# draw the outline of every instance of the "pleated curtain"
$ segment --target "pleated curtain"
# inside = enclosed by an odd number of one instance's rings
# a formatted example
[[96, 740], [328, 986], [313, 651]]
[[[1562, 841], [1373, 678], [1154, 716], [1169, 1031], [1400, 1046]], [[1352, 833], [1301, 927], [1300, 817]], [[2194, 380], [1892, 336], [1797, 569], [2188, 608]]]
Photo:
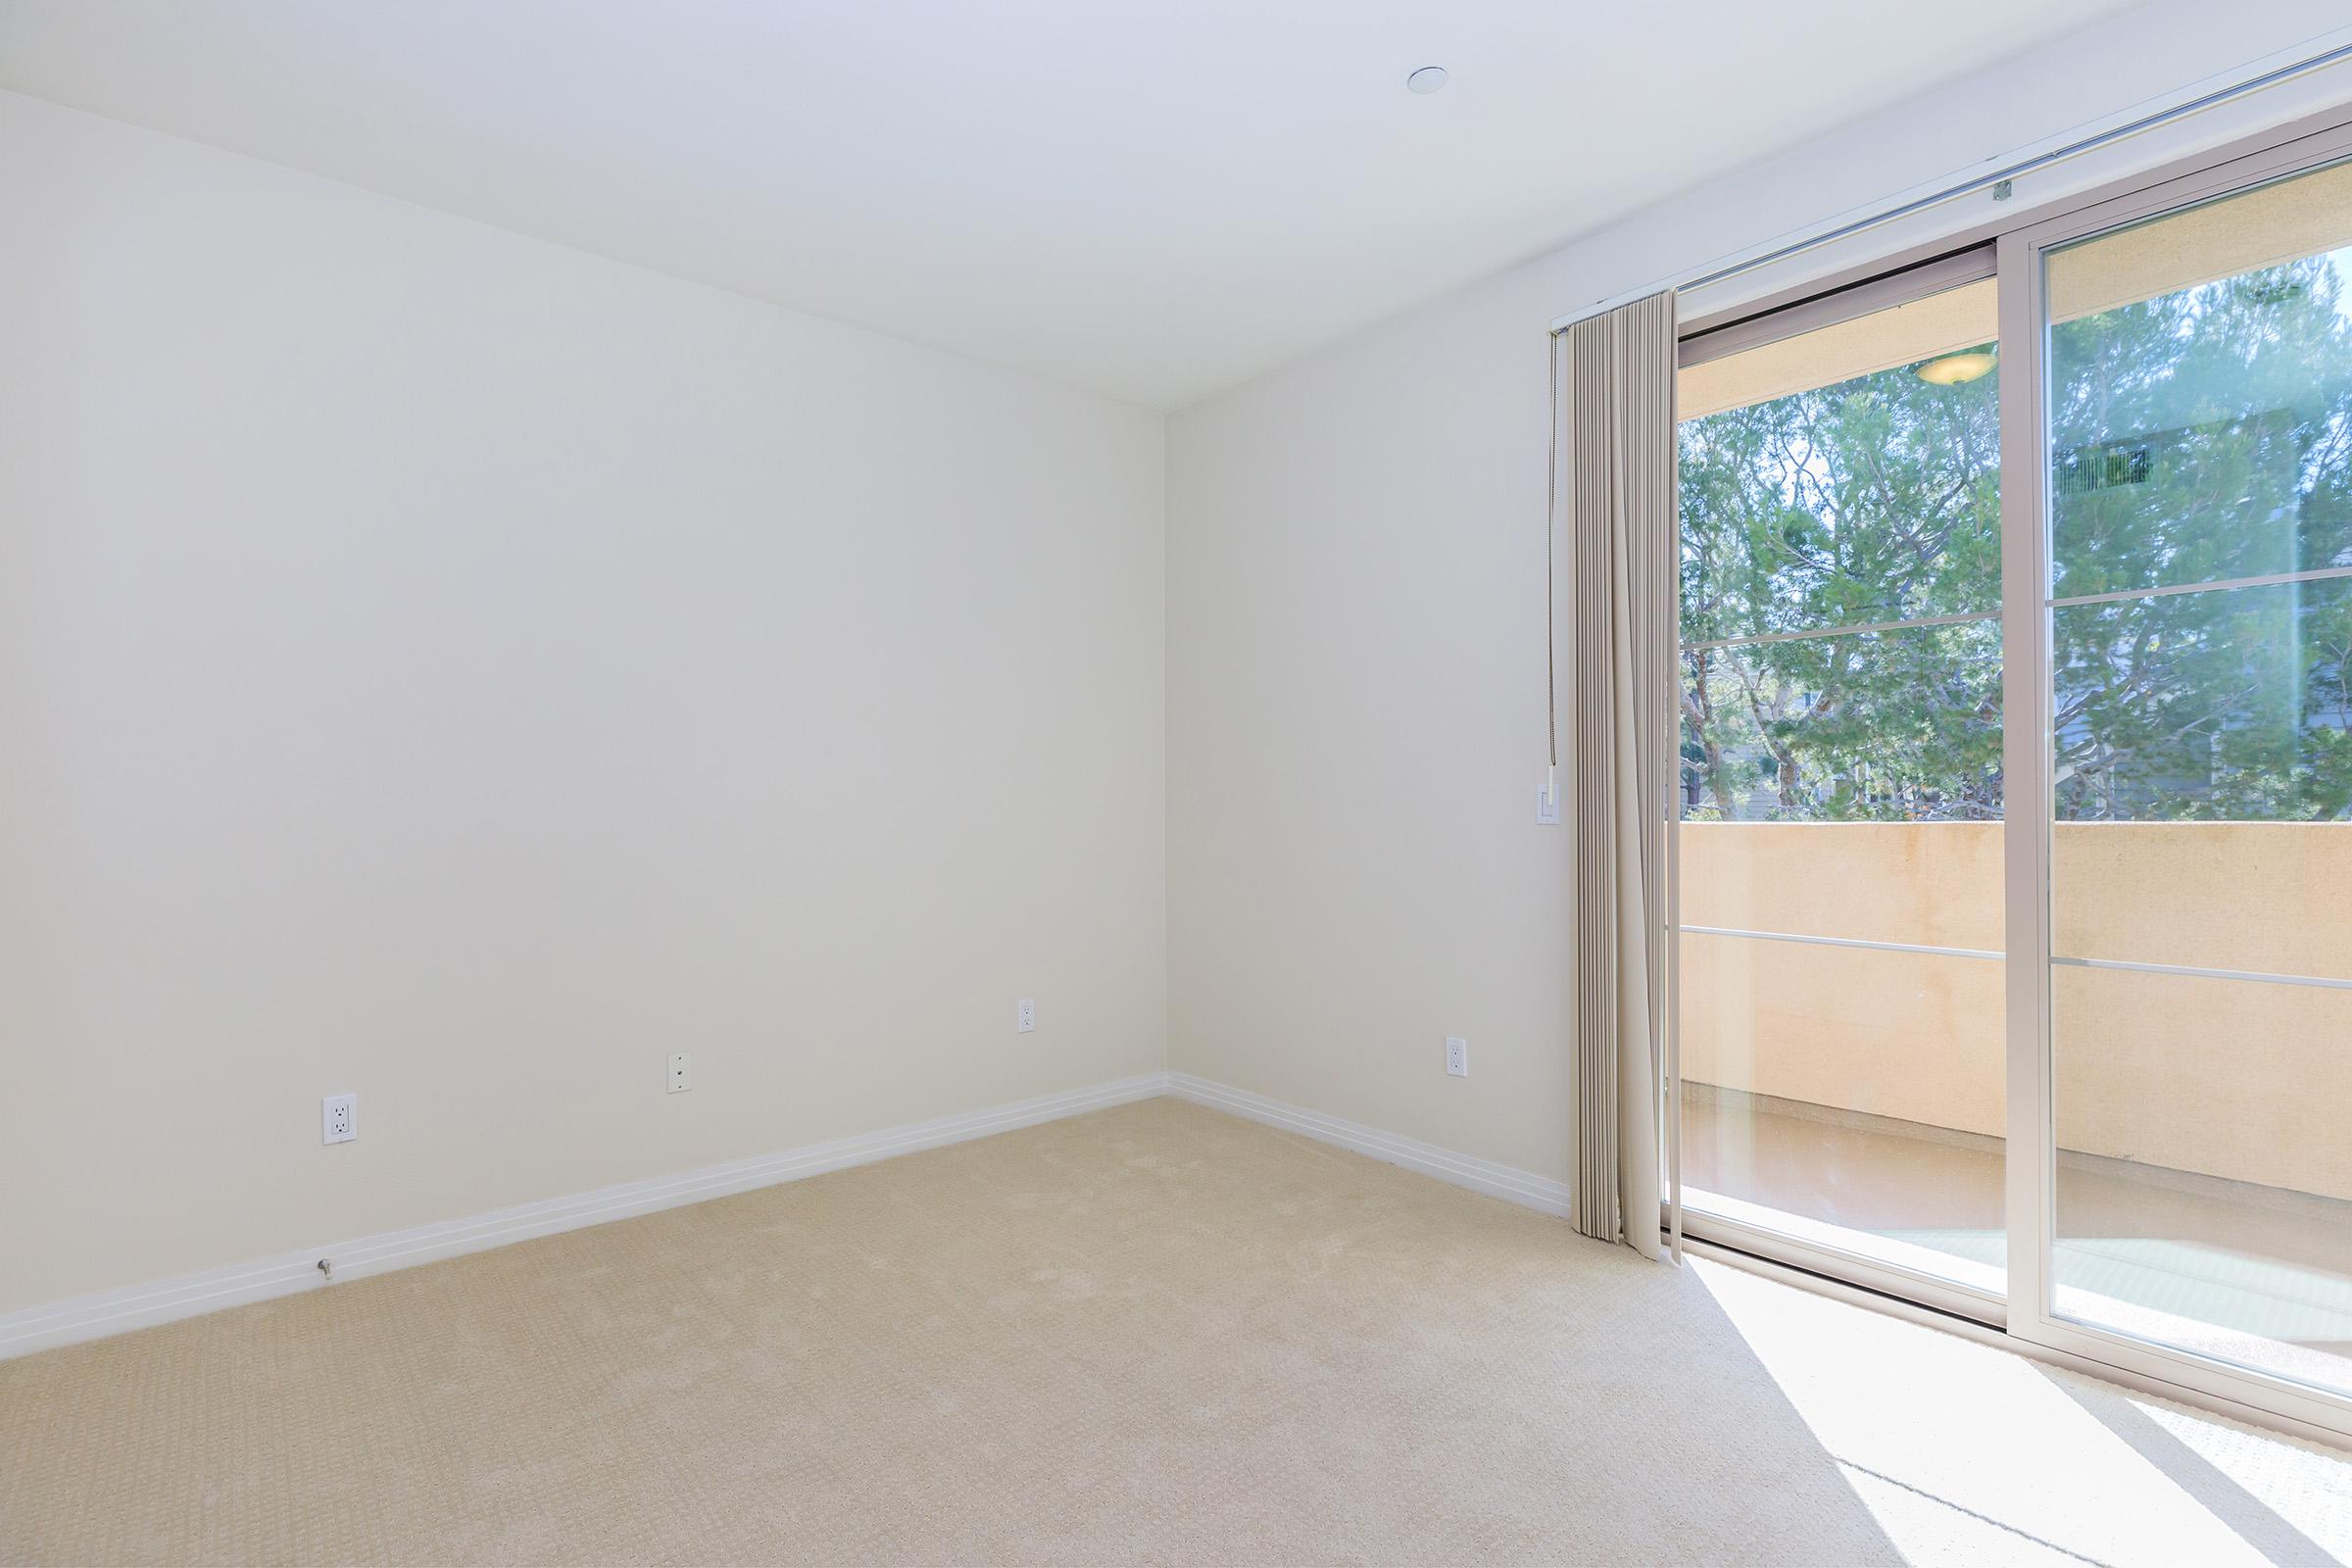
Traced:
[[1668, 291], [1575, 323], [1555, 335], [1557, 414], [1554, 527], [1567, 543], [1575, 889], [1576, 1067], [1580, 1153], [1573, 1221], [1580, 1232], [1662, 1257], [1660, 1145], [1665, 1102], [1663, 1029], [1667, 1000], [1665, 817], [1671, 775], [1676, 589], [1675, 303]]

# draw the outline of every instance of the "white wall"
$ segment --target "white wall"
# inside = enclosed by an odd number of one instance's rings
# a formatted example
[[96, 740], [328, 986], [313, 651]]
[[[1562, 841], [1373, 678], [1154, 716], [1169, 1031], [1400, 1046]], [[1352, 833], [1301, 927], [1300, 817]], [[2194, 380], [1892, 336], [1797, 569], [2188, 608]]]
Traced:
[[[1096, 1083], [1164, 1066], [1162, 419], [1157, 416], [19, 97], [0, 95], [0, 1309]], [[318, 1097], [358, 1091], [361, 1140], [321, 1147]], [[663, 1054], [693, 1051], [696, 1090], [663, 1095]], [[1041, 1004], [1035, 1034], [1011, 1031], [1021, 996]]]
[[[1159, 416], [33, 101], [0, 93], [0, 1309], [677, 1170], [1168, 1065], [1553, 1177], [1570, 1174], [1567, 833], [1531, 822], [1543, 767], [1544, 326], [1551, 316], [1955, 172], [2335, 24], [2322, 4], [2241, 5], [2223, 49], [2201, 5], [2167, 0], [2061, 49], [1649, 212], [1180, 415]], [[362, 1140], [321, 1148], [318, 1097], [359, 1091]], [[668, 1050], [695, 1053], [698, 1090], [661, 1093]], [[1472, 1039], [1472, 1078], [1442, 1075], [1446, 1034]], [[2247, 127], [2212, 117], [2134, 157]], [[1017, 996], [1041, 1000], [1038, 1033], [1010, 1032]], [[2027, 200], [2061, 193], [2082, 172], [2021, 181]], [[2270, 99], [2282, 115], [2341, 80]]]
[[[2210, 5], [2174, 2], [2144, 7], [2062, 45], [1697, 191], [1170, 417], [1168, 501], [1170, 1054], [1172, 1067], [1564, 1181], [1574, 1167], [1569, 1061], [1570, 869], [1567, 830], [1533, 825], [1534, 796], [1544, 774], [1545, 330], [1550, 318], [1948, 176], [2343, 24], [2339, 6], [2278, 2], [2232, 6], [2227, 36], [2216, 36]], [[2342, 73], [2134, 143], [2119, 155], [2017, 182], [2025, 206], [2351, 94]], [[1986, 197], [1845, 248], [1844, 259], [1985, 220]], [[1444, 1076], [1446, 1035], [1471, 1040], [1471, 1078]]]

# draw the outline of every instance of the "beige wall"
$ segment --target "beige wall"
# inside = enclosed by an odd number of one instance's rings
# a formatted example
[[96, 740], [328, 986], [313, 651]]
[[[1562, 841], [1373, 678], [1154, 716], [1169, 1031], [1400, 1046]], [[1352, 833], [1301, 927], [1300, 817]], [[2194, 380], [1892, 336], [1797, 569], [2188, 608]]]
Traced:
[[[1531, 808], [1544, 774], [1545, 326], [1554, 317], [1977, 166], [1991, 152], [2055, 134], [2336, 25], [2322, 0], [2266, 0], [2236, 10], [2225, 44], [2190, 0], [2163, 0], [1777, 160], [1674, 198], [1527, 265], [1479, 281], [1169, 418], [1168, 617], [1170, 1058], [1176, 1068], [1565, 1181], [1575, 1169], [1569, 1055], [1569, 858], [1566, 830], [1535, 827]], [[2021, 210], [2258, 127], [2228, 108], [2016, 182]], [[1692, 298], [1692, 310], [1719, 311], [1822, 267], [1862, 266], [1983, 219], [1981, 205], [1948, 202], [1802, 261]], [[2252, 117], [2313, 112], [2346, 80], [2316, 75], [2241, 108]], [[1471, 1078], [1445, 1076], [1443, 1039], [1471, 1039]]]
[[[2056, 1110], [2062, 1147], [2225, 1177], [2352, 1199], [2352, 992], [2058, 967], [2052, 989]], [[1684, 1070], [1696, 1081], [1990, 1135], [2004, 1132], [2003, 962], [1691, 935], [1684, 937]], [[2342, 978], [2352, 970], [2352, 823], [2059, 824], [2053, 841], [2054, 943], [2060, 955]], [[1997, 951], [2003, 943], [2001, 830], [1998, 824], [1686, 824], [1681, 832], [1685, 923]]]
[[[2003, 68], [1447, 296], [1165, 421], [1152, 415], [185, 144], [0, 94], [0, 1309], [1033, 1095], [1167, 1064], [1562, 1180], [1572, 1172], [1567, 832], [1531, 821], [1544, 767], [1544, 340], [1551, 316], [1907, 187], [2221, 68], [2202, 11], [2179, 0], [2096, 32], [2097, 74], [2064, 50]], [[2308, 37], [2325, 4], [2281, 0], [2233, 19], [2238, 59]], [[2132, 142], [2134, 159], [2253, 128], [2223, 112]], [[360, 1092], [361, 1142], [320, 1149], [318, 1096]], [[2029, 203], [2118, 172], [2088, 158], [2020, 185]], [[694, 1050], [699, 1090], [660, 1096], [662, 1054]], [[1473, 1077], [1444, 1076], [1445, 1035], [1471, 1037]], [[2335, 88], [2318, 74], [2264, 98], [2261, 114]], [[1009, 1032], [1015, 997], [1040, 999], [1037, 1034]]]
[[[29, 100], [0, 94], [0, 1310], [1098, 1083], [1165, 1066], [1161, 416]], [[318, 1097], [359, 1093], [360, 1141], [321, 1147]], [[663, 1055], [691, 1050], [698, 1087], [664, 1095]], [[1013, 1032], [1018, 998], [1038, 999], [1037, 1032]]]

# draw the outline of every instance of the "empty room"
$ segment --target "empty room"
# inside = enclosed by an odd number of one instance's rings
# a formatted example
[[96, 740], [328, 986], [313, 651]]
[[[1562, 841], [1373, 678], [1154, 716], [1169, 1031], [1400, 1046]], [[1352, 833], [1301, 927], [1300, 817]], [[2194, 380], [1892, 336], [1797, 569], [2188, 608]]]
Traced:
[[2352, 1562], [2352, 19], [2339, 0], [1827, 0], [1631, 6], [1468, 0], [0, 0], [0, 1564], [2320, 1564]]

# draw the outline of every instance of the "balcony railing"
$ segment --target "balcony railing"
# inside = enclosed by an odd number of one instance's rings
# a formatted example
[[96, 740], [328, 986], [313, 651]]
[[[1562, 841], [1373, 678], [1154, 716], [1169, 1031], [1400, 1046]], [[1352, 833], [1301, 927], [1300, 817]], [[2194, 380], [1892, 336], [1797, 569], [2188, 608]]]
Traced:
[[[2352, 973], [2352, 824], [2253, 822], [2059, 823], [2052, 848], [2053, 947], [2062, 961], [2051, 981], [2056, 1137], [2061, 1150], [2271, 1188], [2352, 1200], [2352, 988], [2215, 977], [2217, 973], [2306, 980]], [[1979, 1138], [2005, 1134], [2002, 826], [1997, 823], [1684, 823], [1682, 830], [1682, 1065], [1690, 1083]]]

